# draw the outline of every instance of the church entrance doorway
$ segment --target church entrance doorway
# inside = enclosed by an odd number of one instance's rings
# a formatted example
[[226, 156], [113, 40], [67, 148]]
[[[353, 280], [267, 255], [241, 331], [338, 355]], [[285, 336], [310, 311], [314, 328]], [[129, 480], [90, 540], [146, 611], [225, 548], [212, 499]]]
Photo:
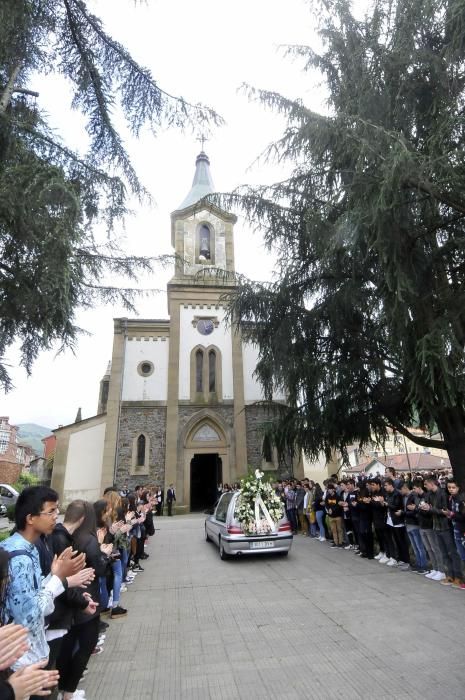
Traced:
[[222, 483], [222, 461], [218, 453], [208, 453], [204, 454], [195, 454], [190, 464], [190, 511], [202, 511], [213, 506], [217, 499], [217, 490], [218, 484]]

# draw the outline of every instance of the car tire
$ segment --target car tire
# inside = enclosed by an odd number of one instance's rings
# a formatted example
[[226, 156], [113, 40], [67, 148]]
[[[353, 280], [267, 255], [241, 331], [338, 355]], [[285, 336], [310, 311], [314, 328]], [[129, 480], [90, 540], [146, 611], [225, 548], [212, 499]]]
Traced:
[[207, 530], [205, 527], [205, 541], [207, 542], [211, 542], [211, 539], [207, 532]]
[[279, 555], [279, 556], [283, 557], [287, 557], [289, 553], [289, 550], [286, 551], [278, 553]]
[[230, 555], [225, 551], [220, 536], [219, 541], [219, 551], [220, 559], [224, 561], [230, 558]]

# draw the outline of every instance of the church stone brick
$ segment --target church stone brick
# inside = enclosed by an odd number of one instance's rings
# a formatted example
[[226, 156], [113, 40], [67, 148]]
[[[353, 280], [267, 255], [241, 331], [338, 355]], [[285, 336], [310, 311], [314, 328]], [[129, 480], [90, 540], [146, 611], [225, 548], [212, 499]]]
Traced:
[[[166, 407], [123, 407], [121, 411], [118, 447], [118, 464], [116, 474], [116, 485], [120, 486], [127, 481], [131, 489], [138, 483], [150, 483], [156, 485], [163, 485], [165, 480], [164, 468], [165, 460], [166, 412]], [[140, 432], [150, 436], [150, 452], [148, 473], [131, 474], [133, 440]]]

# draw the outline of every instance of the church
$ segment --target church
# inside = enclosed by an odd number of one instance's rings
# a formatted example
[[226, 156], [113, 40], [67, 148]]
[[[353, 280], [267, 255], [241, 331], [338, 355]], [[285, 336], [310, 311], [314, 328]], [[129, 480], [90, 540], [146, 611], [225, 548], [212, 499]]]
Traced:
[[[174, 274], [167, 286], [168, 319], [114, 319], [112, 360], [101, 382], [97, 415], [54, 430], [57, 441], [51, 486], [57, 490], [63, 503], [79, 498], [95, 501], [108, 485], [128, 483], [131, 488], [138, 483], [175, 487], [180, 512], [202, 510], [214, 502], [218, 484], [236, 482], [247, 473], [249, 467], [279, 470], [277, 455], [264, 441], [261, 427], [265, 418], [264, 409], [257, 403], [263, 398], [261, 388], [254, 376], [258, 355], [257, 347], [242, 341], [240, 333], [228, 324], [225, 297], [235, 286], [234, 239], [235, 215], [212, 205], [198, 205], [201, 199], [214, 191], [208, 157], [202, 149], [196, 160], [194, 179], [190, 191], [171, 216], [171, 240], [175, 253]], [[277, 391], [274, 401], [285, 402], [285, 396]]]

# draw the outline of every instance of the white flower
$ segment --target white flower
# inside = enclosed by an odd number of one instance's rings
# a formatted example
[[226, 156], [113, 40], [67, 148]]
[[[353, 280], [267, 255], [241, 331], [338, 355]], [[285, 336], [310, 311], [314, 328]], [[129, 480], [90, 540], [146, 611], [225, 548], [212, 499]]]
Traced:
[[265, 474], [258, 469], [255, 470], [255, 475], [256, 479], [261, 479], [264, 475]]

